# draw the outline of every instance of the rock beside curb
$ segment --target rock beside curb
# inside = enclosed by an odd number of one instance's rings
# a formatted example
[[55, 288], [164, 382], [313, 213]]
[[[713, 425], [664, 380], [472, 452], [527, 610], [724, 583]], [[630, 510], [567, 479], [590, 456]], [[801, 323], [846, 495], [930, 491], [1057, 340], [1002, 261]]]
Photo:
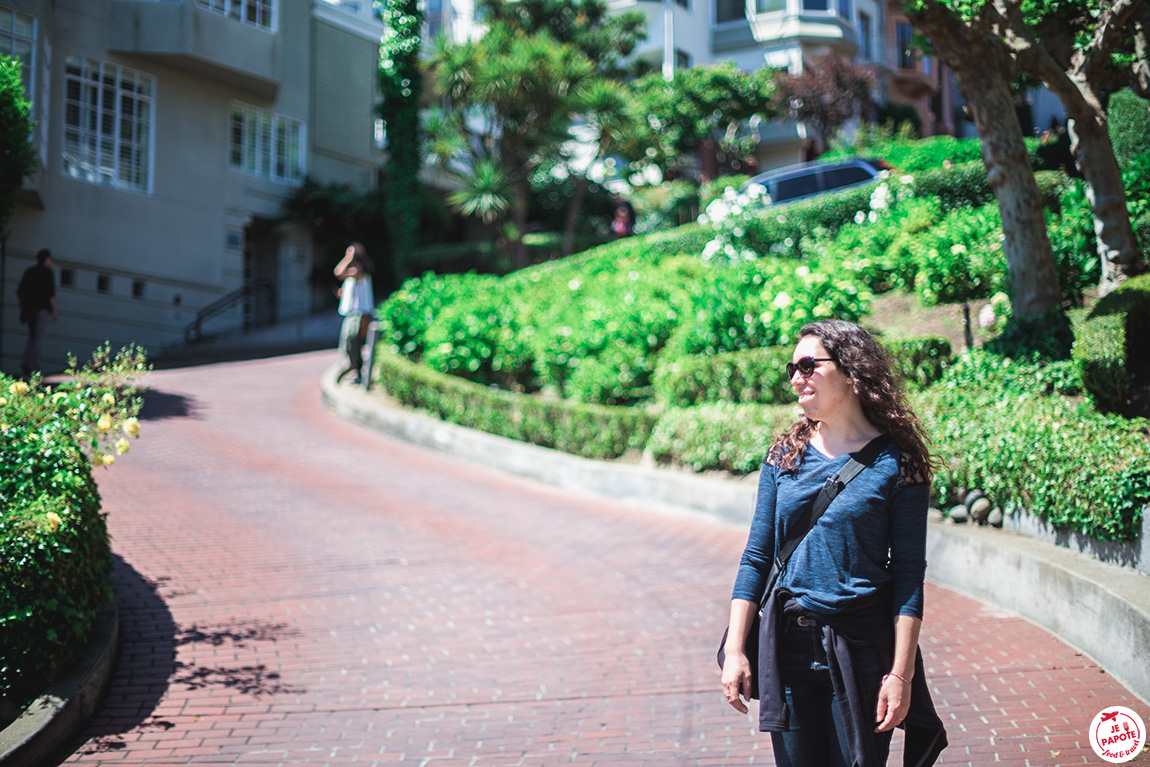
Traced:
[[53, 685], [47, 692], [32, 702], [14, 722], [0, 732], [0, 767], [31, 767], [42, 762], [83, 728], [96, 711], [114, 675], [120, 635], [118, 609], [112, 603], [97, 619], [89, 646], [74, 672]]

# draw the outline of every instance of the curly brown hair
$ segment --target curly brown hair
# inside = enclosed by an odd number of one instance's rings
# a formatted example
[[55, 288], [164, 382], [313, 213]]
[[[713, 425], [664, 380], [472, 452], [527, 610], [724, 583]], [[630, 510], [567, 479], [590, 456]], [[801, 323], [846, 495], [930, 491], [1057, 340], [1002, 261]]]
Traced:
[[[907, 402], [893, 371], [890, 355], [868, 331], [854, 323], [838, 320], [821, 320], [804, 326], [800, 331], [800, 337], [814, 336], [818, 338], [841, 372], [850, 378], [866, 419], [881, 432], [889, 434], [900, 449], [900, 476], [904, 482], [930, 482], [938, 459], [931, 455], [927, 445], [929, 440], [919, 420]], [[783, 469], [795, 469], [801, 462], [801, 457], [818, 423], [804, 416], [786, 433], [778, 437], [768, 452], [767, 462]]]

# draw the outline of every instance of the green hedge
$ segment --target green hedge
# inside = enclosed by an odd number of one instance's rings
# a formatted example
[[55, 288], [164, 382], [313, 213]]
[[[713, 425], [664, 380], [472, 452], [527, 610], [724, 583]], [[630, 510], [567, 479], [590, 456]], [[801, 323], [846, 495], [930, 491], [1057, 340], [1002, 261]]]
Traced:
[[740, 404], [723, 402], [686, 408], [669, 408], [659, 419], [647, 444], [647, 451], [660, 463], [686, 466], [695, 471], [721, 470], [741, 475], [758, 470], [776, 436], [788, 429], [798, 417], [797, 405], [784, 406], [778, 405]]
[[[800, 257], [804, 255], [801, 245], [804, 238], [817, 233], [833, 234], [846, 224], [853, 222], [858, 211], [869, 211], [871, 196], [880, 181], [776, 207], [765, 207], [763, 216], [749, 227], [746, 238], [759, 253], [783, 256]], [[938, 197], [944, 210], [967, 207], [978, 207], [992, 201], [994, 197], [987, 180], [985, 168], [981, 161], [959, 164], [950, 169], [938, 168], [914, 173], [915, 194], [919, 197]]]
[[111, 597], [108, 582], [111, 566], [105, 522], [100, 512], [99, 496], [86, 459], [77, 454], [74, 447], [52, 441], [44, 442], [38, 456], [15, 450], [7, 442], [0, 453], [4, 465], [22, 467], [0, 482], [0, 500], [5, 506], [0, 522], [0, 560], [3, 564], [3, 576], [0, 580], [0, 697], [17, 710], [38, 694], [78, 657], [96, 617]]
[[946, 467], [936, 475], [936, 494], [949, 503], [957, 500], [959, 488], [979, 488], [1002, 507], [1020, 506], [1061, 530], [1076, 530], [1098, 540], [1133, 541], [1140, 532], [1142, 515], [1150, 497], [1150, 444], [1146, 436], [1147, 422], [1100, 415], [1090, 407], [1065, 397], [1043, 395], [1050, 383], [1037, 374], [1042, 366], [975, 351], [951, 369], [941, 383], [914, 398], [914, 404], [934, 442], [934, 452], [942, 458]]
[[108, 535], [91, 466], [109, 466], [130, 447], [127, 437], [137, 436], [140, 401], [135, 395], [134, 381], [147, 370], [142, 352], [132, 347], [112, 356], [106, 346], [94, 352], [92, 362], [80, 370], [72, 365], [70, 379], [47, 390], [38, 379], [19, 383], [0, 375], [0, 496], [0, 714], [19, 710], [73, 664], [86, 644], [93, 623], [111, 596], [108, 580], [112, 565], [108, 545]]
[[1128, 167], [1136, 156], [1150, 152], [1150, 123], [1147, 119], [1148, 113], [1148, 102], [1130, 91], [1124, 90], [1111, 95], [1108, 105], [1108, 129], [1115, 156], [1120, 168], [1124, 170]]
[[642, 449], [657, 419], [654, 415], [640, 408], [608, 407], [519, 395], [486, 387], [434, 371], [391, 352], [382, 344], [375, 352], [378, 380], [387, 393], [403, 404], [423, 410], [443, 420], [489, 433], [594, 459], [615, 458], [630, 450]]
[[1143, 275], [1127, 280], [1097, 303], [1083, 322], [1077, 325], [1072, 357], [1078, 367], [1084, 387], [1099, 410], [1119, 412], [1125, 408], [1130, 387], [1134, 379], [1133, 369], [1145, 361], [1144, 340], [1150, 332], [1150, 275]]
[[[701, 355], [678, 357], [661, 362], [655, 376], [655, 389], [659, 400], [676, 407], [688, 407], [703, 403], [729, 402], [734, 403], [789, 404], [794, 400], [793, 390], [786, 378], [785, 366], [791, 359], [793, 347], [785, 346], [749, 350], [706, 356]], [[891, 353], [898, 373], [915, 388], [927, 386], [940, 378], [951, 355], [950, 342], [938, 337], [905, 339], [884, 339], [883, 343]]]

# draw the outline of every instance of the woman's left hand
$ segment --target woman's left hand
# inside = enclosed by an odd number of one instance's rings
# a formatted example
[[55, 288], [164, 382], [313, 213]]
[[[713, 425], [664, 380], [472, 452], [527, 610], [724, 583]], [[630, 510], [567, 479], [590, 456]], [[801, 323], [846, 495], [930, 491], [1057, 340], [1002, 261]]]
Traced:
[[909, 710], [911, 695], [910, 685], [894, 675], [889, 675], [881, 686], [878, 698], [876, 717], [877, 726], [875, 732], [883, 732], [891, 730], [903, 722]]

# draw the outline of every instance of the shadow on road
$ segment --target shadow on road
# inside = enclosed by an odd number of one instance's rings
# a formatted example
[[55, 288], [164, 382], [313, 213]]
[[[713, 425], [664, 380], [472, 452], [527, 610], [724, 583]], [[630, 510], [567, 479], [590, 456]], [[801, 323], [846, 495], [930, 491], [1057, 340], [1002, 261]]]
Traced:
[[[176, 625], [161, 593], [165, 586], [163, 579], [156, 581], [149, 580], [118, 556], [113, 556], [114, 566], [111, 582], [119, 610], [121, 634], [120, 651], [114, 677], [101, 710], [96, 713], [86, 730], [66, 748], [52, 764], [60, 764], [73, 753], [88, 754], [117, 751], [125, 747], [123, 734], [146, 723], [160, 701], [176, 668]], [[150, 728], [169, 729], [173, 726], [170, 722], [155, 721], [148, 724]]]
[[114, 556], [114, 569], [111, 581], [120, 615], [121, 641], [116, 671], [104, 702], [85, 730], [60, 750], [49, 764], [58, 765], [72, 758], [112, 753], [127, 749], [129, 741], [148, 731], [172, 730], [177, 724], [155, 715], [170, 687], [197, 689], [207, 687], [224, 688], [255, 697], [300, 693], [304, 690], [282, 683], [280, 675], [261, 664], [231, 667], [197, 665], [177, 660], [179, 647], [195, 645], [249, 647], [254, 643], [273, 641], [298, 634], [286, 624], [251, 621], [233, 622], [219, 626], [179, 628], [165, 601], [184, 595], [169, 577], [148, 579], [120, 557]]
[[143, 396], [143, 405], [138, 416], [140, 420], [157, 420], [171, 418], [190, 417], [195, 418], [199, 416], [199, 408], [195, 400], [184, 395], [169, 393], [152, 388], [146, 391]]

